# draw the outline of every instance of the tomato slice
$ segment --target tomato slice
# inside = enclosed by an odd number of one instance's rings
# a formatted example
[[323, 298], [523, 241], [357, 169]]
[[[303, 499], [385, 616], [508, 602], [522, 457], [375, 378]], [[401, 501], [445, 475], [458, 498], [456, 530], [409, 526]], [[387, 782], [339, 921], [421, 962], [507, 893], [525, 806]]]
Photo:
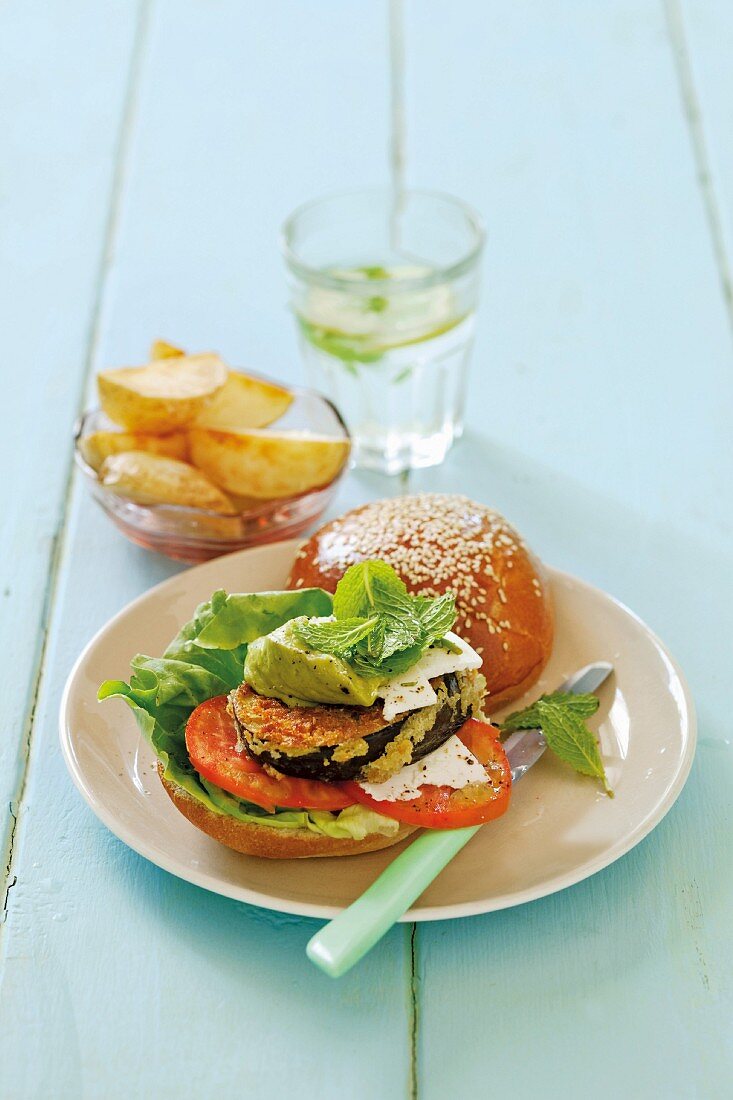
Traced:
[[313, 780], [305, 780], [284, 776], [275, 778], [265, 772], [252, 756], [238, 750], [236, 728], [233, 719], [227, 710], [227, 696], [218, 696], [199, 705], [190, 715], [186, 728], [185, 739], [191, 763], [203, 777], [228, 792], [272, 812], [278, 807], [304, 809], [339, 810], [353, 804], [354, 800], [337, 785]]
[[382, 814], [408, 824], [435, 829], [448, 829], [478, 825], [499, 817], [508, 809], [511, 786], [511, 770], [506, 756], [498, 738], [498, 729], [486, 723], [470, 718], [457, 732], [459, 738], [484, 766], [490, 782], [457, 790], [449, 787], [426, 784], [420, 788], [421, 794], [417, 799], [388, 801], [374, 799], [355, 782], [342, 783], [342, 787], [354, 800]]

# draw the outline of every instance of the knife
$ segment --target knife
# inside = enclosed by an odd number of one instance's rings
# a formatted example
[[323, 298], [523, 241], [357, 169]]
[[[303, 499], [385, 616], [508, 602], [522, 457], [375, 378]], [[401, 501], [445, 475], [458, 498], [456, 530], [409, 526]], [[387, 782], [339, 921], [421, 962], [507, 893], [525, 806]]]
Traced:
[[[480, 826], [447, 830], [426, 830], [382, 872], [360, 897], [316, 933], [307, 944], [306, 953], [312, 962], [331, 977], [340, 977], [365, 955], [407, 910], [452, 859], [478, 831]], [[523, 777], [545, 751], [546, 743], [540, 729], [515, 731], [503, 745], [510, 764], [513, 784]], [[579, 670], [560, 685], [558, 691], [580, 694], [597, 690], [613, 671], [613, 666], [606, 662], [596, 662]]]

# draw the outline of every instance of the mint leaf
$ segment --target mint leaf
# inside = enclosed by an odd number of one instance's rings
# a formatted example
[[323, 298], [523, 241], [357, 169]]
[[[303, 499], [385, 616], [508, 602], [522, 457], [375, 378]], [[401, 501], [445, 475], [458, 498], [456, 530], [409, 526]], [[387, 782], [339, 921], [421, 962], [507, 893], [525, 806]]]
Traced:
[[375, 615], [368, 619], [353, 617], [338, 621], [316, 622], [307, 620], [297, 624], [294, 628], [296, 635], [307, 647], [316, 651], [336, 655], [346, 654], [371, 633], [379, 622], [379, 617]]
[[425, 636], [427, 640], [425, 644], [429, 645], [441, 638], [452, 629], [457, 616], [455, 604], [455, 597], [453, 593], [447, 593], [442, 596], [434, 599], [420, 597], [414, 598], [414, 608]]
[[375, 611], [386, 611], [398, 604], [411, 609], [411, 601], [404, 583], [391, 566], [378, 558], [362, 562], [349, 568], [339, 582], [334, 595], [333, 612], [337, 619], [352, 617], [368, 617]]
[[376, 624], [371, 632], [361, 643], [357, 648], [357, 653], [376, 662], [380, 660], [383, 651], [385, 634], [385, 624], [383, 619], [379, 616], [375, 615]]
[[530, 706], [509, 716], [500, 728], [505, 731], [527, 728], [541, 728], [550, 750], [581, 774], [600, 779], [607, 794], [612, 797], [613, 793], [608, 784], [597, 741], [585, 721], [598, 709], [599, 701], [593, 694], [577, 695], [558, 692], [542, 697]]
[[402, 613], [396, 609], [389, 612], [382, 612], [379, 619], [383, 625], [383, 632], [381, 649], [378, 655], [382, 661], [399, 651], [420, 642], [421, 648], [425, 648], [424, 633], [419, 622], [412, 612]]
[[546, 703], [559, 706], [583, 719], [592, 716], [599, 707], [599, 699], [591, 693], [581, 694], [576, 694], [561, 692], [555, 692], [548, 695], [543, 695], [534, 703], [520, 711], [514, 712], [508, 716], [502, 724], [502, 729], [508, 732], [517, 729], [528, 729], [541, 727], [540, 714], [538, 708], [540, 703]]
[[555, 704], [540, 702], [538, 706], [540, 717], [540, 725], [550, 749], [558, 756], [581, 774], [600, 779], [607, 794], [613, 797], [613, 793], [608, 784], [597, 741], [583, 719], [570, 709], [565, 709]]
[[349, 659], [349, 663], [359, 675], [374, 677], [376, 673], [385, 679], [409, 670], [419, 659], [424, 651], [422, 645], [415, 645], [393, 654], [377, 664], [364, 657], [357, 650]]

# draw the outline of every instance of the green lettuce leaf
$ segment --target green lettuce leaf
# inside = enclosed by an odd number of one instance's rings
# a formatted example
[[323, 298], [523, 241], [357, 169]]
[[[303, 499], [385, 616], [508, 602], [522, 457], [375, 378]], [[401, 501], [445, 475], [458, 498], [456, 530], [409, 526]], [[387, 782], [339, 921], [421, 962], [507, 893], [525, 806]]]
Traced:
[[191, 621], [184, 625], [161, 657], [136, 656], [132, 659], [130, 682], [110, 679], [100, 686], [98, 699], [122, 698], [131, 709], [140, 729], [163, 764], [164, 775], [213, 812], [232, 816], [242, 821], [275, 828], [299, 828], [334, 837], [360, 839], [373, 832], [389, 836], [397, 834], [399, 823], [358, 805], [337, 812], [278, 809], [274, 814], [236, 797], [202, 778], [190, 764], [185, 742], [185, 727], [192, 710], [207, 699], [233, 691], [241, 682], [248, 643], [301, 615], [328, 616], [332, 608], [331, 596], [320, 589], [305, 589], [296, 591], [229, 595], [220, 590], [197, 608]]
[[253, 823], [277, 829], [304, 829], [337, 839], [351, 838], [358, 841], [370, 834], [376, 833], [387, 836], [394, 836], [399, 830], [399, 822], [356, 804], [337, 812], [313, 810], [279, 809], [274, 813], [270, 813], [257, 806], [238, 799], [207, 781], [201, 781], [209, 797], [207, 805], [213, 812], [224, 813], [246, 823]]
[[331, 615], [333, 604], [331, 595], [318, 588], [289, 591], [230, 595], [205, 622], [194, 640], [198, 646], [210, 650], [238, 650], [240, 646], [268, 634], [291, 619], [302, 616], [323, 617]]

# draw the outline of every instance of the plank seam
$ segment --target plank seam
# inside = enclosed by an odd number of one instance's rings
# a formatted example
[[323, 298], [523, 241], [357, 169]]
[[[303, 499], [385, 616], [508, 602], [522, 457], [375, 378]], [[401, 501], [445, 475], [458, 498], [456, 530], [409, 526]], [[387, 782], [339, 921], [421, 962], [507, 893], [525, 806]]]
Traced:
[[711, 166], [705, 138], [700, 99], [696, 89], [689, 50], [685, 33], [683, 16], [679, 0], [663, 0], [668, 33], [675, 63], [684, 113], [689, 133], [697, 177], [711, 239], [729, 326], [733, 334], [733, 277], [726, 250], [720, 208], [716, 195]]
[[55, 589], [55, 578], [57, 573], [59, 557], [59, 530], [53, 537], [50, 568], [42, 605], [40, 645], [32, 683], [32, 690], [27, 714], [24, 725], [24, 733], [21, 744], [21, 761], [18, 780], [14, 797], [9, 801], [9, 812], [12, 822], [6, 845], [5, 856], [5, 890], [0, 924], [5, 924], [8, 915], [10, 890], [17, 884], [18, 878], [13, 872], [13, 858], [21, 808], [27, 781], [32, 732], [39, 698], [42, 673], [45, 663], [48, 638], [48, 628]]
[[[96, 291], [92, 303], [87, 339], [87, 350], [77, 404], [77, 416], [83, 411], [88, 380], [97, 349], [104, 292], [113, 254], [113, 248], [118, 226], [122, 197], [127, 176], [125, 171], [138, 103], [139, 80], [149, 21], [150, 0], [140, 0], [128, 72], [124, 102], [114, 156], [115, 167], [110, 192], [110, 199], [96, 281]], [[8, 917], [10, 891], [17, 885], [18, 877], [14, 872], [18, 834], [27, 784], [37, 708], [45, 676], [46, 653], [52, 624], [56, 592], [66, 545], [66, 525], [74, 482], [74, 463], [72, 455], [67, 464], [67, 471], [58, 524], [54, 539], [40, 625], [40, 646], [31, 682], [32, 686], [25, 724], [22, 756], [15, 796], [10, 800], [9, 809], [13, 822], [5, 849], [5, 886], [0, 933]]]
[[17, 816], [13, 810], [12, 800], [9, 804], [9, 813], [12, 820], [12, 824], [9, 836], [8, 847], [8, 858], [5, 871], [5, 878], [6, 886], [4, 894], [2, 912], [0, 915], [0, 924], [5, 923], [8, 911], [10, 890], [17, 884], [17, 875], [10, 877], [12, 854], [14, 842], [14, 838], [18, 820]]
[[418, 1047], [419, 1025], [419, 983], [417, 971], [417, 923], [413, 922], [411, 926], [410, 939], [410, 1073], [409, 1100], [418, 1100], [419, 1093], [418, 1086]]

